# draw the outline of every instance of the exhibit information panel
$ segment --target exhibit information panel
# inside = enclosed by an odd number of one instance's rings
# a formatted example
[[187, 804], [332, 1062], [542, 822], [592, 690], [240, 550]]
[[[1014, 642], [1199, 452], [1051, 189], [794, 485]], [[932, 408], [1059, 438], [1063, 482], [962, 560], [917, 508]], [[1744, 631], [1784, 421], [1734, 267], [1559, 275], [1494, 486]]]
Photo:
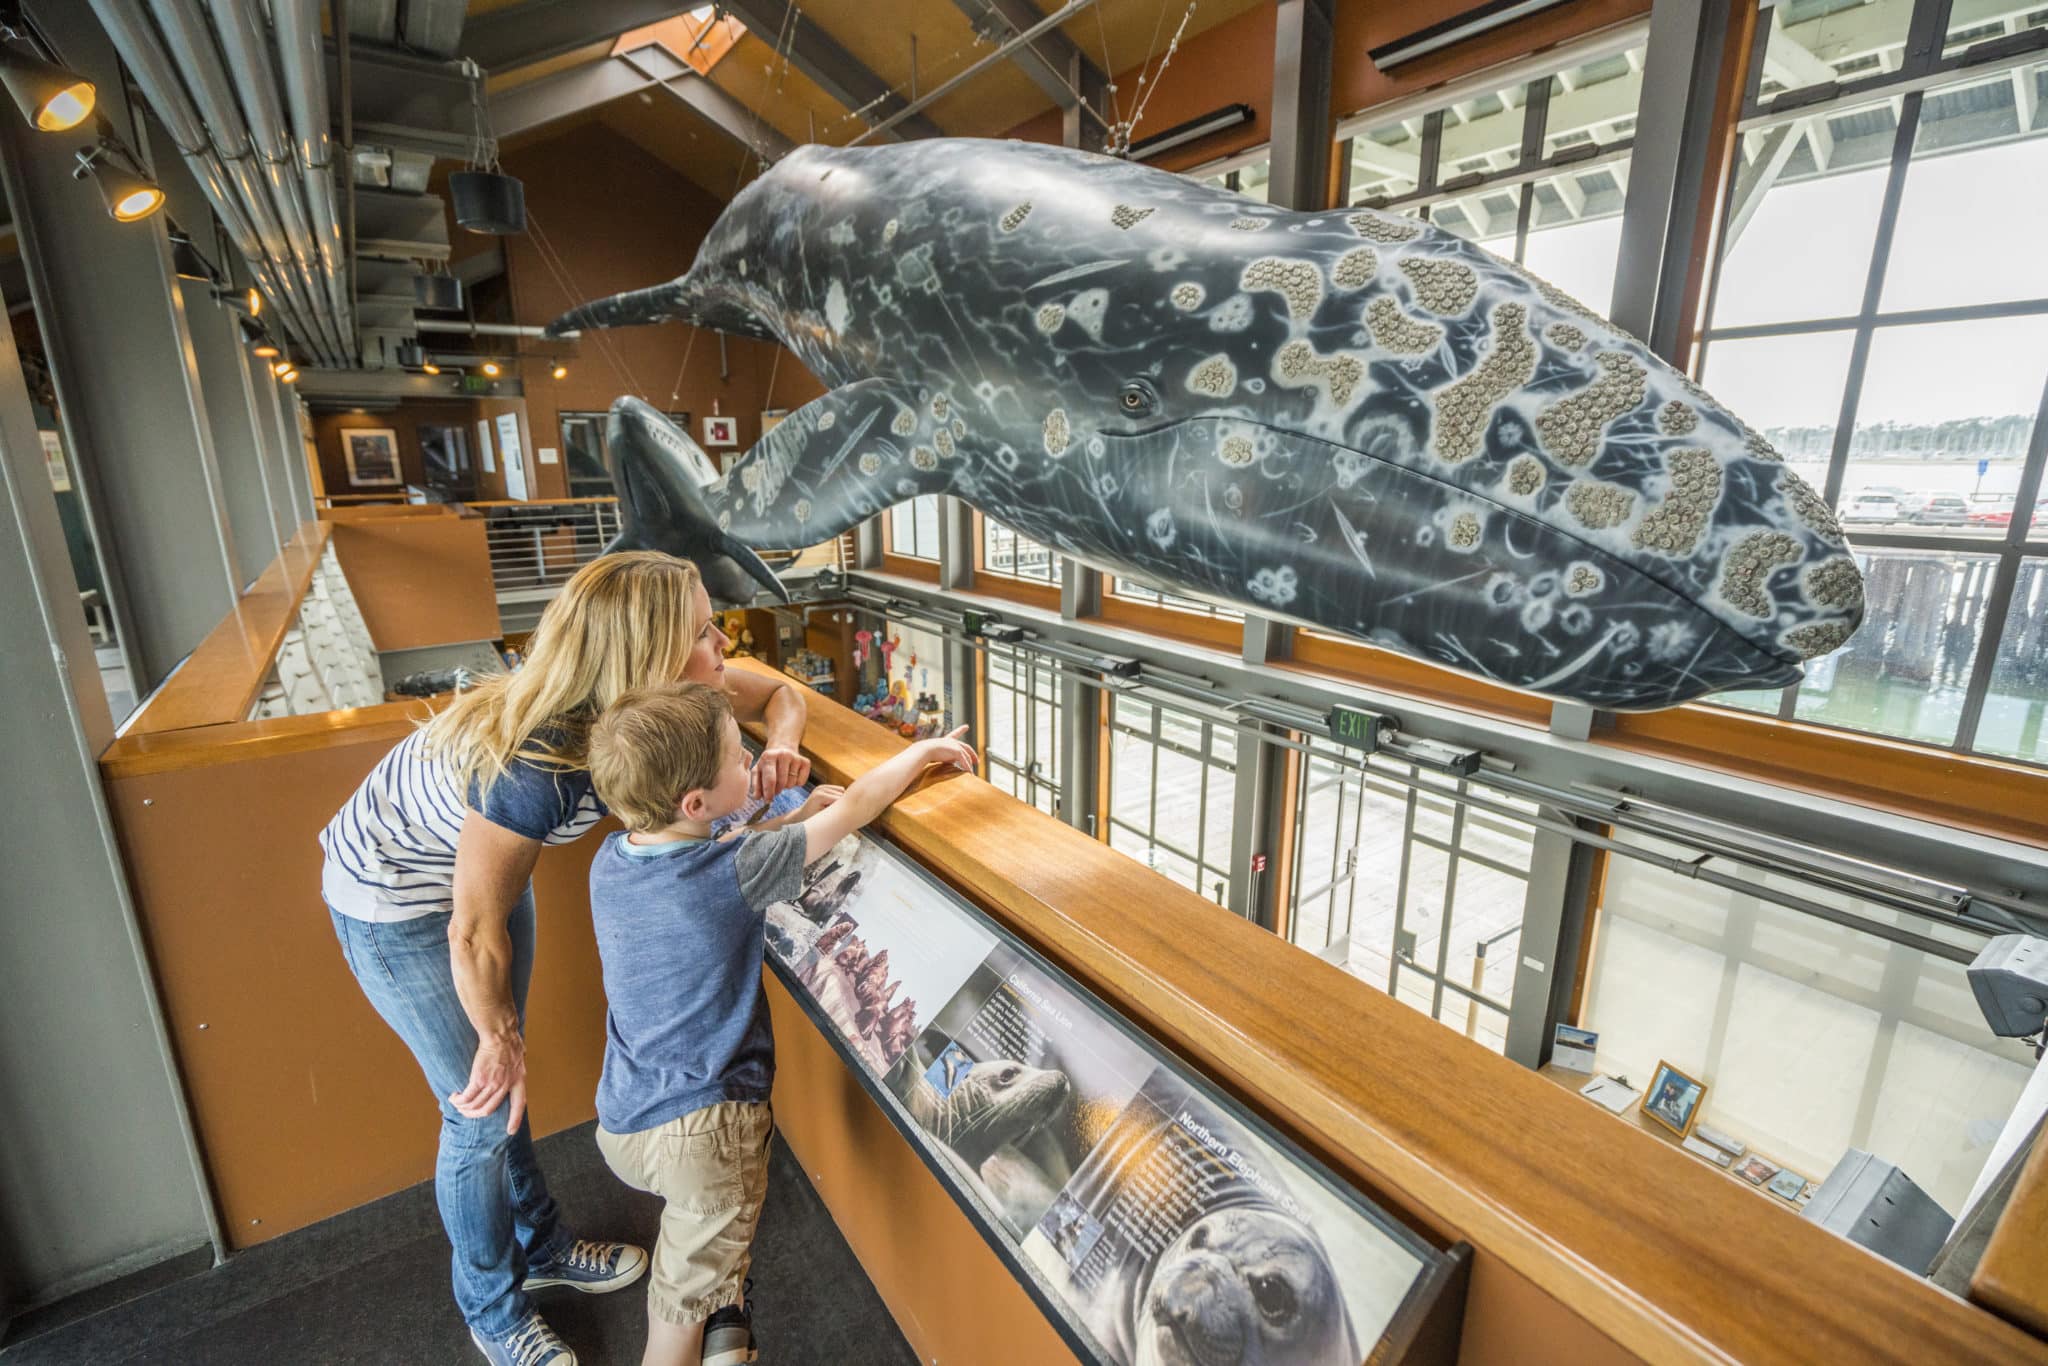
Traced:
[[852, 835], [810, 868], [801, 901], [773, 906], [767, 916], [768, 961], [1084, 1359], [1126, 1366], [1188, 1363], [1347, 1366], [1393, 1358], [1447, 1282], [1450, 1260], [1349, 1189], [899, 852], [873, 836]]

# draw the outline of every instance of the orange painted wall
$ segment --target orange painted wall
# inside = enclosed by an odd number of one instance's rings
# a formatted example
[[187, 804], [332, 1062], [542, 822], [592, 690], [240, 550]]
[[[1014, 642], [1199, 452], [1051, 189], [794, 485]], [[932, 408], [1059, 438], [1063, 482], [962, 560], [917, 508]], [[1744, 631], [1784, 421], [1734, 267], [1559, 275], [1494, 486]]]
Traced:
[[[723, 204], [620, 134], [593, 122], [507, 155], [504, 168], [525, 181], [529, 233], [504, 239], [516, 322], [543, 326], [574, 305], [600, 296], [661, 283], [685, 272]], [[560, 411], [604, 412], [621, 393], [636, 393], [662, 409], [688, 411], [701, 441], [702, 419], [715, 409], [738, 417], [740, 449], [755, 442], [776, 347], [747, 339], [727, 338], [728, 374], [722, 379], [717, 335], [674, 324], [587, 334], [576, 342], [567, 379], [555, 382], [544, 363], [527, 362], [522, 375], [533, 445], [560, 447]], [[567, 478], [560, 464], [541, 467], [543, 490], [561, 497]], [[546, 245], [568, 273], [565, 281], [550, 268]], [[781, 369], [802, 371], [793, 358], [784, 356]]]

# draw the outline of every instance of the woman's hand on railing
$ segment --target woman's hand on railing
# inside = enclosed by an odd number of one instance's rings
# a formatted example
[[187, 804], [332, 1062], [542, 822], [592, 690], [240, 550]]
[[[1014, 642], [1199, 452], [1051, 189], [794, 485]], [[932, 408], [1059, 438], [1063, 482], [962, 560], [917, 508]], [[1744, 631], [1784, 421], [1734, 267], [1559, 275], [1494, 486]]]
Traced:
[[752, 771], [750, 782], [750, 796], [771, 799], [785, 789], [799, 786], [807, 780], [811, 765], [809, 760], [793, 748], [786, 746], [772, 746], [763, 750]]

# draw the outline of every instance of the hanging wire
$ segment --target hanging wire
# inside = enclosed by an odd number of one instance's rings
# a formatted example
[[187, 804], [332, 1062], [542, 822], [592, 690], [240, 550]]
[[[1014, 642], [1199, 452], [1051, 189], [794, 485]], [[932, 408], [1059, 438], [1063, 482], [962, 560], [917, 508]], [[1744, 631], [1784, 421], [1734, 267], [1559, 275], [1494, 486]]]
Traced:
[[[572, 274], [530, 208], [527, 215], [530, 230], [542, 263], [571, 301], [590, 297], [576, 283]], [[604, 330], [593, 330], [591, 337], [599, 352], [628, 391], [644, 399], [649, 397], [648, 392], [633, 373], [615, 344]]]

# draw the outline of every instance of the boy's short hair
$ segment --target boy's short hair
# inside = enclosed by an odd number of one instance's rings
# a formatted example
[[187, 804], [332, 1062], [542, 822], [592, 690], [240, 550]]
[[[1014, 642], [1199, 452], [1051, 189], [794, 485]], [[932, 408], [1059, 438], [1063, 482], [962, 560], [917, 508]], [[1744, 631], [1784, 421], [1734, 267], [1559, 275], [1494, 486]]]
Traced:
[[647, 832], [672, 823], [679, 800], [690, 791], [715, 786], [724, 754], [725, 719], [733, 713], [723, 690], [696, 683], [680, 682], [632, 690], [622, 696], [602, 713], [591, 729], [588, 744], [588, 767], [599, 798], [632, 831]]

